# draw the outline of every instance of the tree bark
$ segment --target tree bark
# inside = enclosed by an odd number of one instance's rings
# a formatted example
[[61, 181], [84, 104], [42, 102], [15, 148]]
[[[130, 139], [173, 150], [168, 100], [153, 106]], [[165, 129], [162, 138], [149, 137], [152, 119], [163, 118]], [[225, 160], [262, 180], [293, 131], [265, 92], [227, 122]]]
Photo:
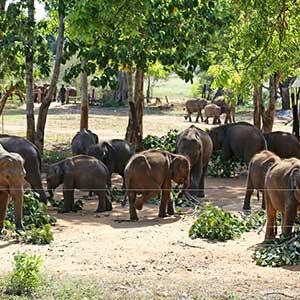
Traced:
[[275, 115], [277, 98], [277, 92], [279, 84], [279, 73], [275, 72], [270, 78], [269, 105], [267, 110], [263, 112], [262, 116], [263, 118], [263, 132], [267, 133], [271, 132], [273, 127]]
[[88, 129], [88, 112], [89, 108], [88, 97], [88, 77], [86, 71], [84, 70], [86, 63], [86, 62], [84, 59], [81, 64], [81, 113], [80, 126], [80, 130], [84, 129]]
[[293, 132], [292, 132], [297, 138], [299, 141], [299, 123], [298, 108], [297, 110], [298, 104], [297, 106], [298, 101], [296, 101], [294, 92], [293, 94], [292, 92], [291, 97], [292, 106], [293, 118]]
[[150, 103], [150, 99], [151, 87], [151, 76], [148, 75], [147, 80], [147, 87], [146, 98], [146, 102], [149, 103]]
[[[129, 97], [129, 103], [131, 108], [134, 107], [134, 114], [130, 112], [129, 118], [126, 135], [126, 140], [132, 144], [136, 151], [143, 151], [143, 140], [142, 142], [143, 134], [143, 121], [144, 99], [143, 91], [144, 77], [144, 73], [142, 69], [137, 68], [135, 78], [135, 88], [134, 99], [130, 101], [133, 97]], [[128, 86], [132, 86], [132, 76], [131, 78], [131, 84], [129, 81]], [[136, 121], [132, 119], [136, 117]], [[131, 101], [134, 104], [130, 104]], [[131, 93], [129, 91], [129, 96]]]
[[280, 95], [282, 100], [282, 110], [289, 110], [291, 107], [290, 102], [289, 87], [290, 83], [294, 80], [294, 77], [290, 77], [283, 82], [279, 84], [280, 91]]
[[9, 89], [5, 92], [0, 101], [0, 115], [2, 115], [5, 105], [8, 99], [16, 89], [16, 85], [11, 85]]
[[47, 118], [48, 110], [52, 100], [56, 92], [56, 88], [59, 76], [60, 70], [61, 59], [63, 54], [64, 32], [64, 23], [65, 13], [64, 2], [60, 0], [59, 20], [58, 33], [57, 44], [54, 68], [52, 76], [50, 85], [42, 102], [39, 109], [38, 121], [37, 122], [36, 144], [40, 151], [43, 152], [44, 144], [44, 139], [45, 129]]
[[27, 25], [27, 35], [25, 48], [26, 54], [25, 53], [26, 59], [26, 107], [27, 129], [27, 134], [26, 132], [27, 139], [33, 143], [35, 143], [35, 131], [34, 108], [34, 104], [33, 81], [33, 73], [34, 51], [34, 28], [35, 24], [34, 15], [34, 0], [27, 0], [28, 17], [26, 27]]
[[262, 104], [262, 85], [260, 85], [254, 87], [253, 98], [254, 111], [253, 116], [253, 120], [254, 126], [255, 126], [259, 129], [261, 129], [261, 120], [262, 110], [261, 112]]

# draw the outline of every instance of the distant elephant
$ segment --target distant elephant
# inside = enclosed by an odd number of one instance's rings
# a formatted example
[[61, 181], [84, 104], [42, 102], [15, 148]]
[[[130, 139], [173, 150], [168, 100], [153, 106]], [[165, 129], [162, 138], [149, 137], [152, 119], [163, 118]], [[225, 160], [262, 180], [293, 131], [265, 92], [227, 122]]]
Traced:
[[[159, 209], [159, 217], [167, 217], [166, 208], [169, 215], [174, 215], [174, 210], [173, 203], [170, 198], [171, 186], [171, 182], [172, 180], [178, 184], [183, 184], [183, 189], [186, 189], [189, 185], [189, 179], [190, 165], [188, 160], [183, 156], [170, 153], [166, 151], [158, 150], [147, 150], [134, 155], [129, 161], [125, 169], [125, 177], [126, 195], [129, 200], [130, 220], [135, 221], [139, 220], [135, 209], [141, 210], [144, 204], [149, 200], [161, 192], [162, 192], [161, 201]], [[137, 198], [137, 194], [142, 194]]]
[[59, 185], [63, 183], [64, 208], [63, 212], [69, 212], [73, 209], [74, 201], [74, 189], [78, 189], [84, 191], [94, 192], [98, 197], [99, 200], [96, 212], [102, 212], [112, 210], [112, 207], [110, 195], [111, 181], [107, 167], [100, 161], [93, 157], [85, 155], [79, 155], [77, 156], [71, 157], [49, 166], [47, 177], [47, 186], [49, 194], [53, 196], [53, 192]]
[[221, 109], [221, 114], [225, 114], [225, 119], [224, 123], [227, 124], [228, 122], [231, 123], [235, 123], [235, 107], [234, 105], [230, 105], [225, 102], [225, 100], [224, 96], [217, 96], [213, 101], [214, 104], [218, 105]]
[[92, 156], [98, 159], [104, 163], [107, 167], [111, 176], [112, 173], [116, 173], [120, 175], [124, 178], [124, 171], [127, 164], [129, 160], [134, 153], [132, 148], [128, 142], [124, 140], [116, 139], [108, 141], [102, 141], [98, 144], [93, 145], [88, 148], [87, 155]]
[[6, 151], [13, 152], [20, 154], [24, 161], [24, 167], [26, 171], [25, 179], [31, 186], [34, 192], [39, 193], [40, 201], [46, 204], [47, 202], [47, 197], [43, 188], [41, 176], [41, 156], [39, 151], [36, 146], [26, 139], [17, 136], [13, 136], [4, 134], [0, 134], [0, 143]]
[[70, 100], [70, 98], [75, 98], [75, 102], [76, 104], [77, 90], [75, 87], [70, 87], [66, 89], [66, 104], [69, 104]]
[[250, 201], [254, 188], [258, 193], [261, 192], [263, 196], [262, 199], [262, 208], [265, 209], [264, 190], [264, 186], [266, 174], [270, 167], [275, 163], [279, 162], [280, 158], [276, 155], [268, 150], [265, 150], [261, 152], [254, 155], [250, 162], [248, 169], [248, 173], [246, 191], [243, 208], [243, 210], [251, 210]]
[[194, 126], [191, 126], [179, 134], [176, 141], [176, 153], [180, 154], [184, 156], [189, 160], [191, 169], [190, 174], [190, 184], [189, 189], [191, 194], [194, 194], [201, 197], [204, 197], [204, 177], [207, 171], [209, 161], [212, 154], [213, 149], [213, 145], [210, 136], [204, 131]]
[[270, 133], [265, 133], [263, 134], [266, 140], [268, 149], [277, 155], [281, 158], [291, 158], [293, 157], [300, 158], [300, 144], [297, 138], [292, 134], [284, 132], [279, 131], [275, 131]]
[[205, 123], [209, 124], [209, 118], [213, 118], [213, 124], [220, 124], [221, 122], [220, 118], [221, 112], [221, 108], [217, 105], [213, 103], [206, 105], [204, 109]]
[[203, 99], [191, 99], [186, 101], [185, 106], [187, 113], [184, 117], [186, 121], [188, 118], [190, 123], [192, 121], [191, 117], [192, 113], [196, 112], [197, 114], [195, 122], [199, 122], [199, 115], [201, 118], [201, 122], [203, 122], [202, 110], [207, 104], [207, 100]]
[[24, 177], [26, 173], [23, 166], [24, 161], [20, 155], [16, 153], [12, 153], [8, 152], [0, 145], [0, 234], [3, 228], [9, 199], [10, 195], [14, 201], [15, 219], [16, 226], [19, 230], [23, 228], [22, 224], [23, 204], [23, 189]]
[[222, 150], [222, 156], [224, 160], [228, 160], [234, 157], [243, 160], [247, 165], [255, 154], [267, 149], [266, 141], [263, 135], [259, 129], [248, 123], [244, 122], [237, 122], [239, 123], [221, 125], [210, 130], [209, 134], [212, 140], [213, 144], [214, 151], [218, 150]]
[[86, 129], [82, 129], [81, 131], [77, 132], [75, 136], [73, 138], [71, 144], [72, 153], [74, 157], [74, 155], [87, 154], [88, 148], [92, 145], [97, 144], [99, 141], [98, 136], [95, 134], [90, 130]]
[[266, 176], [265, 185], [265, 196], [267, 217], [267, 221], [265, 239], [266, 240], [274, 239], [276, 234], [276, 213], [277, 211], [281, 212], [282, 226], [282, 233], [286, 236], [290, 236], [292, 232], [292, 228], [294, 224], [297, 211], [300, 205], [300, 160], [293, 158], [288, 159], [284, 159], [271, 166]]

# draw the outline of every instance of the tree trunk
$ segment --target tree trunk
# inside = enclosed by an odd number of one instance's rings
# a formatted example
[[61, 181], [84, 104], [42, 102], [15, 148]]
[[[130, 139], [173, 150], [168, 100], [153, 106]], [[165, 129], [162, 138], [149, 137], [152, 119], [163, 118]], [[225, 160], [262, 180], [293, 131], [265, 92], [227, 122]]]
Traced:
[[40, 106], [37, 124], [36, 144], [40, 151], [43, 152], [44, 144], [44, 139], [45, 129], [47, 118], [48, 110], [52, 100], [56, 92], [56, 86], [58, 81], [60, 70], [60, 65], [63, 52], [64, 32], [64, 24], [65, 12], [64, 3], [62, 0], [60, 1], [59, 20], [58, 35], [56, 52], [54, 68], [52, 76], [50, 85], [45, 96]]
[[293, 94], [292, 92], [291, 97], [292, 106], [293, 118], [293, 130], [292, 132], [297, 138], [299, 141], [299, 125], [298, 108], [297, 110], [298, 104], [297, 106], [298, 101], [296, 101], [294, 92]]
[[84, 70], [86, 63], [86, 62], [84, 59], [81, 64], [81, 113], [80, 126], [80, 130], [84, 129], [88, 129], [88, 112], [89, 108], [88, 97], [88, 79], [86, 71]]
[[8, 99], [16, 89], [16, 85], [11, 85], [10, 87], [4, 94], [1, 98], [0, 103], [0, 115], [2, 115], [5, 105]]
[[279, 74], [280, 73], [276, 72], [270, 77], [270, 91], [269, 102], [269, 106], [267, 110], [263, 112], [262, 116], [263, 118], [263, 132], [267, 133], [271, 132], [273, 127], [276, 109], [277, 93], [279, 82]]
[[[133, 102], [133, 106], [131, 103], [130, 106], [131, 108], [134, 107], [135, 114], [130, 112], [127, 130], [126, 135], [126, 140], [132, 144], [136, 151], [143, 151], [143, 140], [142, 142], [143, 134], [143, 121], [144, 99], [143, 91], [144, 77], [144, 71], [138, 68], [136, 71], [135, 82], [135, 86], [134, 101], [130, 100], [133, 97], [129, 97], [129, 101], [129, 102]], [[128, 87], [132, 86], [132, 78], [130, 75], [129, 78]], [[136, 117], [136, 121], [132, 119]], [[129, 95], [132, 93], [129, 91]]]
[[35, 143], [35, 131], [34, 108], [34, 104], [33, 81], [33, 73], [34, 51], [34, 28], [35, 24], [34, 15], [34, 0], [27, 0], [28, 17], [26, 27], [27, 25], [27, 29], [26, 46], [26, 55], [25, 53], [26, 59], [26, 107], [27, 129], [27, 134], [26, 132], [27, 139], [33, 143]]
[[263, 104], [262, 103], [262, 85], [260, 85], [254, 87], [253, 98], [254, 111], [253, 116], [253, 120], [254, 126], [255, 126], [259, 129], [261, 129], [261, 117], [262, 113], [261, 109]]
[[6, 0], [0, 0], [0, 13], [2, 10], [2, 13], [5, 9]]
[[149, 103], [150, 103], [151, 86], [151, 76], [148, 76], [147, 79], [147, 87], [146, 98], [146, 102]]

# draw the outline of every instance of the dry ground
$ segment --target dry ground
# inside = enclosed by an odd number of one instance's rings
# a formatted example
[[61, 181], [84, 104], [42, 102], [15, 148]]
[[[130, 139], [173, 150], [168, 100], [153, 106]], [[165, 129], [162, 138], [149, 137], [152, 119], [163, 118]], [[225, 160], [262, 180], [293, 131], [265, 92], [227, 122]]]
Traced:
[[[224, 243], [218, 243], [189, 239], [188, 231], [193, 222], [193, 217], [189, 209], [173, 217], [162, 219], [157, 218], [158, 206], [148, 204], [139, 215], [141, 220], [135, 223], [121, 222], [128, 219], [128, 207], [122, 209], [119, 203], [114, 203], [114, 211], [95, 216], [96, 198], [86, 202], [82, 213], [58, 214], [53, 210], [49, 211], [58, 218], [58, 224], [54, 227], [55, 241], [49, 246], [23, 245], [0, 241], [0, 264], [2, 273], [8, 272], [12, 268], [13, 253], [19, 250], [42, 255], [45, 260], [45, 272], [62, 276], [86, 276], [102, 283], [109, 299], [209, 299], [209, 296], [220, 296], [220, 299], [283, 299], [300, 294], [300, 267], [266, 268], [256, 266], [251, 257], [256, 246], [263, 241], [263, 232], [259, 235], [255, 232], [244, 234], [241, 239]], [[240, 211], [244, 194], [245, 178], [233, 179], [223, 179], [207, 178], [207, 199], [223, 208], [236, 212]], [[78, 108], [71, 106], [51, 109], [47, 126], [47, 148], [51, 148], [49, 142], [67, 143], [75, 133], [79, 123]], [[98, 133], [101, 138], [123, 137], [127, 119], [126, 109], [116, 111], [93, 108], [90, 120], [90, 128]], [[183, 120], [181, 111], [165, 114], [146, 114], [145, 119], [145, 132], [158, 135], [166, 133], [168, 129], [175, 128], [182, 129], [190, 125]], [[5, 116], [5, 132], [24, 135], [24, 116]], [[290, 127], [283, 126], [281, 121], [277, 121], [277, 128], [290, 131]], [[259, 206], [254, 196], [253, 203], [255, 207]], [[57, 197], [62, 196], [59, 190]]]

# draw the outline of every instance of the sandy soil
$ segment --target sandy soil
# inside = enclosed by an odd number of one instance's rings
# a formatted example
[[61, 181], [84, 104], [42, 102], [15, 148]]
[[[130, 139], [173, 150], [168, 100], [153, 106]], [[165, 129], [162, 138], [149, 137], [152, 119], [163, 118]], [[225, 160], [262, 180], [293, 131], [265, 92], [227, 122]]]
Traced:
[[[255, 232], [244, 234], [241, 239], [222, 243], [209, 242], [202, 240], [191, 240], [188, 236], [188, 231], [194, 220], [190, 209], [186, 209], [184, 213], [163, 219], [157, 218], [158, 206], [147, 204], [139, 214], [141, 220], [135, 223], [123, 222], [128, 219], [128, 207], [124, 208], [118, 203], [114, 203], [113, 211], [95, 216], [96, 199], [89, 199], [80, 213], [58, 214], [50, 207], [49, 211], [57, 217], [59, 223], [54, 227], [55, 241], [49, 246], [22, 245], [0, 241], [0, 263], [1, 273], [6, 273], [12, 268], [13, 253], [19, 250], [42, 255], [45, 261], [45, 271], [62, 276], [88, 276], [112, 286], [116, 292], [122, 300], [122, 293], [132, 293], [133, 300], [138, 290], [145, 299], [151, 299], [154, 294], [160, 299], [209, 299], [198, 295], [226, 295], [227, 299], [289, 299], [283, 293], [289, 296], [300, 295], [300, 267], [266, 268], [256, 266], [251, 257], [256, 246], [263, 241], [264, 231], [259, 235]], [[223, 179], [207, 178], [207, 199], [225, 209], [236, 212], [240, 211], [244, 195], [245, 177], [237, 179]], [[91, 114], [91, 124], [101, 133], [101, 137], [122, 137], [127, 121], [126, 111], [122, 111], [113, 118], [118, 120], [116, 125], [109, 113]], [[170, 128], [186, 128], [188, 123], [183, 121], [182, 115], [169, 116], [159, 114], [145, 116], [145, 133], [163, 134]], [[62, 134], [70, 136], [77, 130], [75, 124], [80, 118], [69, 109], [68, 114], [62, 116], [60, 110], [57, 114], [50, 112], [47, 134]], [[16, 133], [23, 131], [23, 119], [14, 121], [8, 118], [6, 125], [7, 131]], [[255, 197], [253, 197], [253, 206], [260, 207]], [[62, 194], [59, 190], [57, 197]]]

